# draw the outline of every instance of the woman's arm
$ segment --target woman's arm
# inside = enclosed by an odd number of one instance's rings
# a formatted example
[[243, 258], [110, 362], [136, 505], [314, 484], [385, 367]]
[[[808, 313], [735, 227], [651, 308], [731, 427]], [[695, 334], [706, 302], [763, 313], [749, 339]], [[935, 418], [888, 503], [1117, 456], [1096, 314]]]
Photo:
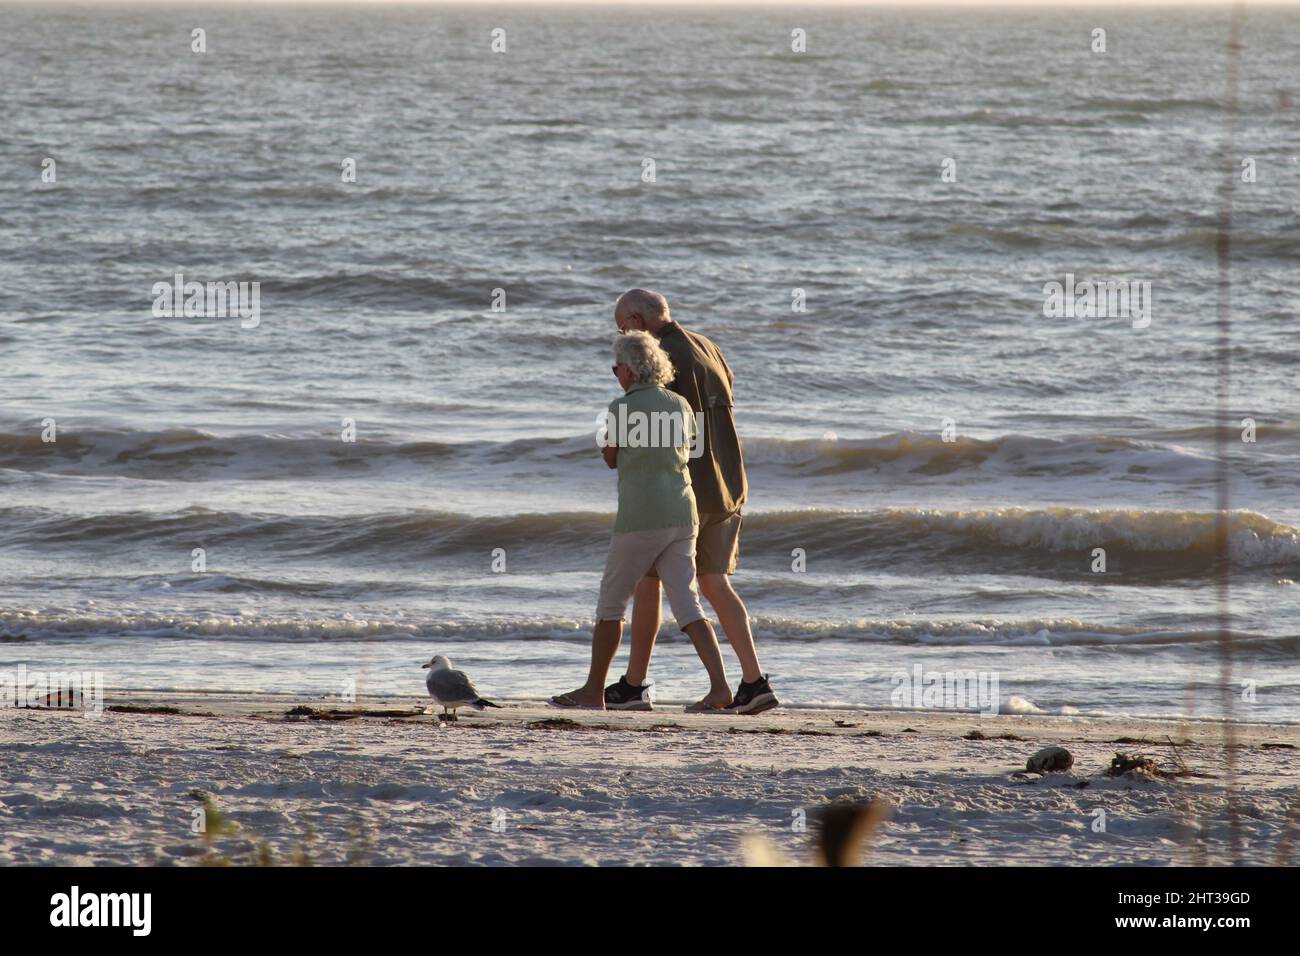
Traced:
[[613, 445], [607, 445], [602, 448], [602, 454], [607, 466], [611, 469], [617, 468], [617, 459], [618, 447]]

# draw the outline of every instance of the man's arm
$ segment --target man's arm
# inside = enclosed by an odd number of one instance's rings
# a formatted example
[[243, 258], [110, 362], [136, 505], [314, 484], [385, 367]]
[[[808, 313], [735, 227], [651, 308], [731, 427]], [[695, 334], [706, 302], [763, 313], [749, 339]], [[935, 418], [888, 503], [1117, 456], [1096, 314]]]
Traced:
[[714, 351], [720, 363], [726, 374], [729, 388], [734, 389], [734, 376], [721, 350], [714, 344]]
[[605, 420], [598, 437], [599, 442], [601, 446], [602, 456], [608, 468], [613, 469], [617, 468], [617, 446], [613, 437], [614, 429], [614, 423], [617, 418], [617, 412], [621, 399], [614, 399], [609, 405], [605, 416]]

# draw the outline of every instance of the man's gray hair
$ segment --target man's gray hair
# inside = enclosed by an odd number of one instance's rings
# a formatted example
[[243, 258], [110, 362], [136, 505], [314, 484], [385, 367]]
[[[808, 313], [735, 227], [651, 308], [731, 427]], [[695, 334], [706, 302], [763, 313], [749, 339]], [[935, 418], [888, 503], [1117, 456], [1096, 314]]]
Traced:
[[616, 303], [616, 314], [621, 315], [636, 314], [644, 319], [670, 321], [668, 300], [661, 293], [641, 288], [633, 288], [624, 293]]
[[645, 332], [635, 331], [617, 336], [614, 341], [614, 354], [617, 361], [630, 369], [635, 383], [643, 383], [665, 386], [675, 378], [675, 371], [670, 359], [653, 335]]

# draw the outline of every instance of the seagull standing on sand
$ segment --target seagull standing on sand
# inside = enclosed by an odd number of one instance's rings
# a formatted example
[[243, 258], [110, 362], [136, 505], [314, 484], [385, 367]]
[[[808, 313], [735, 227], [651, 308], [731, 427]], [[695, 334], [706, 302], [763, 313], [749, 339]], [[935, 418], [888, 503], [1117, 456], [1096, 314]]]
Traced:
[[437, 655], [421, 667], [430, 671], [426, 679], [426, 686], [435, 703], [443, 706], [443, 717], [447, 717], [450, 709], [450, 719], [455, 720], [457, 707], [472, 706], [479, 710], [489, 707], [499, 708], [499, 705], [482, 698], [468, 677], [464, 672], [452, 669], [452, 662], [446, 656]]

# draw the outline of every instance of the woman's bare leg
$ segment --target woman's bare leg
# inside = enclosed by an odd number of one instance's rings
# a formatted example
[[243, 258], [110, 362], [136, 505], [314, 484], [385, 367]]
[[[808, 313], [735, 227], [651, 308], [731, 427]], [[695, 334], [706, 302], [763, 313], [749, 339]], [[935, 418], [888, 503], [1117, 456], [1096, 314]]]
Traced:
[[596, 709], [604, 709], [604, 689], [610, 667], [621, 642], [623, 622], [619, 620], [601, 620], [596, 623], [593, 633], [592, 659], [586, 684], [565, 696], [571, 699], [579, 706]]
[[730, 705], [733, 701], [726, 675], [725, 666], [714, 631], [707, 620], [702, 619], [687, 625], [683, 630], [690, 638], [709, 676], [711, 685], [710, 692], [703, 698], [703, 702], [715, 707], [725, 707]]

